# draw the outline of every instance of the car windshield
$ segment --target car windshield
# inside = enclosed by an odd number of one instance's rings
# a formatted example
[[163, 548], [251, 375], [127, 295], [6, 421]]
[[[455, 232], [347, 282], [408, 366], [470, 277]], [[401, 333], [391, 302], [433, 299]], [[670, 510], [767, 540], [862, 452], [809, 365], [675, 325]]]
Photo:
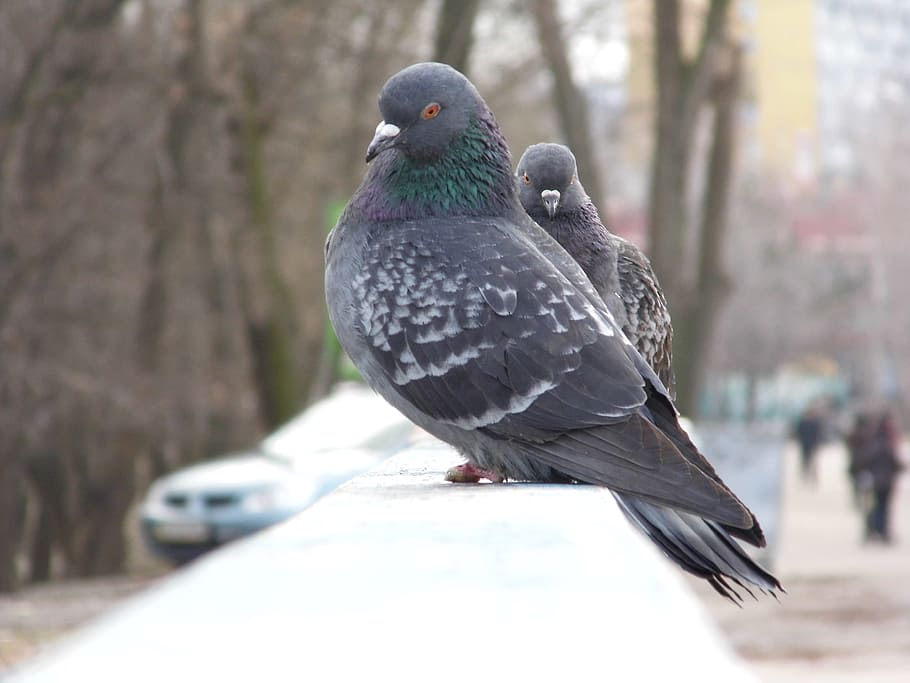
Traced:
[[292, 461], [297, 465], [301, 459], [311, 460], [314, 453], [344, 450], [357, 450], [372, 451], [377, 454], [394, 450], [403, 446], [414, 429], [409, 421], [380, 397], [362, 385], [348, 384], [340, 387], [328, 397], [311, 406], [303, 413], [287, 423], [262, 441], [260, 451], [271, 457]]

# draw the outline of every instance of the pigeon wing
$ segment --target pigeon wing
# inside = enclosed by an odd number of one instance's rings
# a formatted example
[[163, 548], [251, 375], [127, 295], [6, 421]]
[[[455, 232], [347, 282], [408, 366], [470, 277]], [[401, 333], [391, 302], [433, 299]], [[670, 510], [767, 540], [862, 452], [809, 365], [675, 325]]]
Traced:
[[398, 392], [428, 416], [467, 429], [488, 428], [502, 436], [542, 440], [553, 439], [562, 431], [623, 420], [645, 402], [644, 384], [615, 328], [536, 248], [503, 230], [501, 219], [461, 219], [456, 229], [442, 218], [402, 224], [381, 232], [371, 244], [362, 275], [353, 283], [360, 303], [359, 318], [373, 354]]
[[571, 478], [610, 487], [708, 516], [724, 524], [749, 527], [752, 517], [714, 474], [690, 459], [648, 418], [647, 400], [654, 387], [642, 375], [658, 380], [619, 332], [604, 307], [599, 308], [541, 253], [534, 241], [503, 219], [458, 218], [402, 223], [375, 231], [361, 276], [354, 281], [361, 323], [372, 352], [397, 392], [428, 417], [469, 430], [478, 429], [495, 438], [510, 440], [517, 449], [545, 461]]
[[617, 265], [620, 285], [620, 294], [627, 316], [630, 336], [638, 349], [660, 378], [665, 387], [671, 390], [674, 382], [672, 367], [672, 325], [666, 300], [648, 258], [635, 246], [619, 237], [615, 237], [618, 247]]

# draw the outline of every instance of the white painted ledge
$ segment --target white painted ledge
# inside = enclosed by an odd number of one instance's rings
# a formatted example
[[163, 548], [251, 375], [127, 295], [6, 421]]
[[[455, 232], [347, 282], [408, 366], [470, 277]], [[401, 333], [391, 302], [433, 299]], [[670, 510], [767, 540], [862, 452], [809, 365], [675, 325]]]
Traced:
[[213, 554], [131, 601], [111, 615], [81, 630], [13, 676], [11, 682], [233, 681], [497, 681], [754, 681], [753, 676], [720, 640], [676, 571], [630, 528], [607, 492], [595, 487], [515, 484], [449, 485], [442, 480], [444, 470], [459, 460], [451, 450], [425, 441], [353, 481], [288, 522]]

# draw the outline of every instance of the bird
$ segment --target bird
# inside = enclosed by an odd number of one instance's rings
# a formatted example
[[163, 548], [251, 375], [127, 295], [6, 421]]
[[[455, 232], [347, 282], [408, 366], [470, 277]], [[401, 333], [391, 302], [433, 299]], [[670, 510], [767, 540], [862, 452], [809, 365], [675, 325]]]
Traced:
[[610, 232], [601, 221], [597, 208], [585, 191], [578, 174], [575, 156], [567, 146], [554, 143], [538, 143], [528, 147], [521, 156], [516, 171], [520, 200], [527, 214], [564, 247], [578, 262], [610, 309], [625, 334], [672, 393], [674, 381], [672, 366], [672, 323], [666, 299], [647, 257], [636, 245]]
[[507, 143], [492, 112], [472, 83], [455, 68], [427, 61], [404, 68], [387, 80], [379, 95], [380, 122], [366, 151], [367, 171], [325, 242], [325, 291], [329, 317], [341, 345], [370, 387], [420, 428], [454, 447], [473, 466], [504, 480], [593, 484], [609, 489], [626, 517], [680, 567], [706, 580], [720, 594], [736, 602], [742, 599], [737, 588], [774, 594], [782, 588], [778, 580], [749, 557], [735, 539], [761, 547], [766, 542], [757, 518], [723, 482], [678, 423], [678, 414], [662, 382], [621, 331], [616, 320], [577, 262], [526, 214], [519, 201]]

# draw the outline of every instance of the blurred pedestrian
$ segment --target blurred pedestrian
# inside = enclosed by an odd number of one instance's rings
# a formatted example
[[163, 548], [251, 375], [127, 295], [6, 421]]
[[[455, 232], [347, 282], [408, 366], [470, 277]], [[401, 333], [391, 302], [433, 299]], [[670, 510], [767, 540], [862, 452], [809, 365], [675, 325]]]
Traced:
[[903, 466], [898, 457], [899, 435], [896, 423], [891, 412], [886, 410], [875, 421], [868, 461], [865, 466], [871, 478], [873, 497], [872, 505], [866, 518], [866, 527], [865, 538], [869, 541], [875, 540], [888, 543], [893, 541], [890, 528], [890, 512], [895, 482]]
[[848, 475], [851, 481], [855, 506], [865, 514], [871, 509], [872, 483], [872, 476], [868, 466], [871, 460], [875, 434], [875, 422], [870, 415], [862, 413], [856, 416], [852, 428], [846, 435], [844, 440], [848, 451]]
[[801, 473], [803, 481], [817, 483], [817, 475], [815, 461], [815, 457], [823, 436], [824, 423], [822, 413], [818, 404], [813, 403], [801, 415], [794, 428], [794, 436], [798, 443], [800, 450]]

